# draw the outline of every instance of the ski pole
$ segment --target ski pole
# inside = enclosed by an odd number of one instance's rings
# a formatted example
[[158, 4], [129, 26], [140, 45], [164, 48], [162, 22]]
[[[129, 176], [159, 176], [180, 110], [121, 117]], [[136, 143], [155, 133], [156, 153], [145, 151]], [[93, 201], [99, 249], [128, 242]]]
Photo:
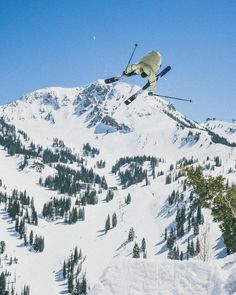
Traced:
[[131, 55], [127, 65], [125, 69], [127, 69], [127, 68], [129, 65], [131, 61], [136, 49], [138, 45], [137, 43], [136, 43]]
[[[123, 76], [123, 72], [120, 76], [117, 76], [109, 78], [104, 80], [105, 83], [107, 84], [119, 81]], [[127, 65], [125, 69], [126, 70], [129, 65], [131, 61], [135, 51], [138, 45], [139, 44], [135, 44], [135, 46], [133, 50]]]
[[187, 99], [175, 97], [163, 95], [157, 94], [152, 94], [155, 96], [160, 96], [158, 97], [173, 99], [183, 101], [190, 102], [191, 104], [192, 100], [191, 99]]

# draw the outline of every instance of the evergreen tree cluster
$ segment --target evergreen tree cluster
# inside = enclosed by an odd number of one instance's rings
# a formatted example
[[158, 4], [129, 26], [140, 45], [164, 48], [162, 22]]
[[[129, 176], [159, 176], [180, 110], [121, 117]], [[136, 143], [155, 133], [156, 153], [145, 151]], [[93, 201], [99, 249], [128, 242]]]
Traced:
[[55, 152], [48, 148], [46, 148], [42, 153], [42, 159], [45, 164], [61, 162], [62, 163], [69, 163], [71, 164], [78, 161], [77, 157], [73, 154], [72, 154], [71, 150], [67, 148], [63, 149], [59, 149]]
[[30, 290], [29, 286], [24, 286], [23, 291], [22, 289], [21, 295], [30, 295]]
[[82, 256], [82, 252], [81, 248], [79, 252], [78, 253], [78, 249], [76, 246], [70, 257], [67, 261], [64, 261], [62, 271], [63, 279], [67, 279], [68, 293], [69, 293], [73, 295], [86, 295], [87, 293], [87, 281], [85, 273], [82, 273], [82, 266], [85, 259], [86, 258]]
[[[20, 137], [20, 133], [21, 135], [23, 131], [17, 132], [15, 126], [10, 124], [6, 123], [3, 117], [1, 117], [0, 120], [0, 143], [8, 153], [11, 157], [12, 156], [16, 154], [20, 154], [25, 155], [29, 157], [38, 157], [42, 149], [42, 147], [38, 146], [36, 147], [32, 142], [29, 147], [30, 148], [26, 148], [24, 144], [21, 142]], [[24, 138], [27, 137], [26, 133], [25, 135], [24, 133]]]
[[83, 145], [83, 155], [86, 156], [94, 157], [100, 153], [99, 149], [92, 147], [91, 146], [89, 143], [87, 143]]
[[146, 180], [147, 172], [147, 171], [142, 169], [142, 168], [139, 164], [135, 163], [131, 163], [127, 169], [123, 172], [119, 172], [118, 175], [120, 179], [120, 183], [124, 189], [134, 184], [136, 184], [143, 181], [145, 178]]
[[190, 128], [196, 128], [196, 125], [191, 121], [185, 117], [184, 120], [182, 120], [177, 116], [175, 115], [171, 112], [164, 110], [163, 111], [164, 113], [177, 122], [176, 126], [181, 128], [184, 129], [185, 127]]
[[210, 208], [215, 221], [219, 221], [222, 233], [227, 250], [229, 254], [236, 252], [236, 187], [234, 186], [227, 188], [224, 183], [224, 179], [222, 176], [212, 177], [213, 176], [205, 177], [203, 174], [203, 170], [200, 166], [196, 168], [190, 168], [186, 169], [188, 177], [187, 183], [193, 190], [195, 194], [199, 196], [199, 200], [202, 207], [206, 208]]
[[188, 159], [185, 157], [182, 158], [176, 162], [176, 168], [180, 168], [181, 169], [191, 165], [193, 165], [193, 164], [198, 162], [198, 159], [194, 159], [192, 156], [190, 159]]
[[32, 246], [35, 251], [38, 252], [43, 252], [44, 248], [44, 238], [41, 236], [35, 235], [34, 241]]
[[69, 212], [69, 214], [66, 214], [65, 217], [65, 222], [71, 224], [75, 223], [79, 220], [85, 220], [85, 211], [84, 207], [79, 207], [78, 209], [75, 207], [73, 207]]
[[71, 149], [65, 146], [64, 142], [63, 141], [58, 139], [59, 138], [54, 138], [53, 141], [53, 145], [52, 143], [53, 150], [46, 148], [42, 153], [42, 159], [45, 164], [61, 162], [66, 164], [69, 163], [71, 164], [75, 162], [79, 162], [82, 160], [80, 159], [79, 159], [77, 155], [73, 154]]
[[143, 253], [143, 258], [146, 259], [147, 257], [146, 245], [146, 241], [145, 238], [143, 238], [141, 243], [141, 247], [140, 248], [137, 242], [135, 242], [133, 249], [132, 257], [135, 258], [140, 258], [141, 253]]
[[106, 162], [102, 160], [98, 161], [96, 163], [97, 168], [101, 169], [104, 168], [105, 168], [106, 164]]
[[63, 194], [68, 193], [68, 195], [74, 195], [79, 192], [81, 191], [82, 187], [81, 183], [87, 183], [96, 184], [100, 185], [102, 189], [107, 189], [107, 183], [105, 177], [101, 177], [97, 174], [94, 173], [93, 169], [87, 169], [82, 165], [80, 171], [75, 170], [70, 168], [63, 165], [58, 164], [55, 168], [57, 170], [57, 174], [54, 176], [47, 176], [44, 182], [44, 184], [41, 178], [38, 183], [42, 183], [46, 187], [53, 190], [57, 190], [61, 193]]
[[187, 141], [190, 142], [194, 142], [194, 143], [198, 142], [201, 134], [201, 132], [194, 132], [190, 130], [188, 133], [187, 137]]
[[30, 224], [38, 225], [38, 218], [37, 213], [34, 206], [34, 200], [27, 195], [26, 191], [22, 192], [15, 189], [14, 189], [11, 195], [5, 198], [4, 199], [9, 217], [13, 220], [14, 220], [18, 219], [18, 223], [20, 218]]
[[31, 140], [25, 132], [20, 130], [16, 131], [16, 129], [14, 125], [7, 124], [2, 116], [0, 119], [0, 143], [8, 153], [11, 156], [18, 154], [24, 155], [24, 161], [19, 165], [19, 169], [22, 170], [28, 165], [28, 159], [33, 157], [34, 158], [42, 158], [43, 163], [47, 164], [52, 163], [56, 163], [60, 162], [63, 163], [67, 163], [82, 162], [77, 156], [73, 154], [71, 149], [66, 147], [63, 141], [58, 139], [54, 139], [53, 144], [54, 151], [48, 148], [44, 149], [39, 145], [35, 145], [33, 142], [27, 143], [27, 148], [25, 143], [23, 143], [20, 137], [22, 136], [25, 141], [29, 142]]
[[161, 162], [161, 159], [157, 159], [157, 158], [152, 156], [148, 156], [144, 155], [145, 156], [140, 156], [128, 157], [120, 158], [112, 168], [112, 173], [114, 173], [116, 174], [123, 165], [132, 163], [136, 163], [141, 165], [141, 167], [144, 163], [145, 162], [150, 162], [151, 167], [156, 167], [159, 162]]
[[105, 233], [106, 233], [112, 228], [116, 227], [117, 223], [117, 216], [115, 212], [112, 214], [112, 218], [110, 218], [110, 214], [109, 213], [105, 221]]
[[184, 254], [181, 250], [181, 253], [178, 246], [174, 246], [174, 247], [171, 248], [173, 249], [170, 249], [167, 256], [169, 259], [176, 260], [183, 260], [184, 258]]
[[[190, 205], [189, 210], [187, 217], [188, 225], [188, 232], [190, 231], [193, 226], [193, 232], [195, 236], [199, 234], [199, 226], [203, 224], [204, 222], [204, 218], [201, 211], [201, 204], [199, 200], [200, 199], [193, 199]], [[195, 213], [196, 211], [196, 215]]]
[[179, 239], [181, 237], [184, 236], [184, 224], [186, 220], [185, 216], [185, 212], [186, 210], [185, 206], [181, 206], [183, 207], [177, 210], [177, 212], [175, 222], [176, 220], [176, 234]]
[[28, 238], [25, 232], [24, 235], [24, 245], [26, 246], [30, 246], [37, 252], [43, 252], [45, 245], [44, 241], [44, 237], [39, 235], [35, 235], [31, 229], [29, 236]]
[[182, 202], [184, 198], [184, 196], [182, 192], [180, 195], [179, 190], [175, 191], [174, 189], [171, 194], [168, 197], [168, 201], [169, 205], [177, 204]]
[[[193, 198], [193, 194], [191, 191], [189, 199], [190, 205], [187, 211], [185, 203], [181, 206], [178, 205], [175, 219], [176, 223], [176, 226], [172, 226], [168, 234], [167, 227], [165, 230], [165, 239], [167, 242], [167, 246], [171, 251], [174, 246], [176, 239], [183, 237], [183, 236], [193, 228], [193, 233], [196, 237], [199, 233], [199, 226], [204, 223], [204, 219], [201, 210], [201, 204], [198, 197]], [[178, 191], [173, 190], [171, 194], [168, 198], [169, 204], [171, 205], [180, 199], [183, 202], [183, 194], [180, 195]], [[173, 254], [170, 250], [169, 257], [176, 257], [177, 249], [176, 247]], [[187, 220], [187, 228], [186, 226], [187, 232], [185, 229], [185, 223]]]
[[80, 204], [77, 198], [75, 205], [72, 209], [71, 199], [63, 197], [59, 198], [54, 197], [52, 200], [44, 204], [42, 214], [44, 217], [51, 221], [53, 221], [57, 219], [64, 218], [65, 222], [71, 224], [75, 223], [79, 220], [85, 220], [85, 209], [82, 207], [80, 207]]
[[64, 218], [65, 214], [71, 209], [71, 200], [72, 199], [63, 197], [59, 198], [54, 197], [52, 200], [44, 204], [42, 212], [43, 217], [53, 221], [54, 220], [58, 218]]
[[[177, 180], [181, 177], [185, 176], [185, 172], [181, 170], [177, 171], [179, 172], [170, 172], [170, 173], [166, 175], [165, 184], [170, 184], [173, 180], [173, 182]], [[170, 171], [172, 171], [171, 169]]]
[[82, 204], [80, 205], [86, 206], [87, 204], [94, 205], [98, 203], [98, 199], [96, 190], [90, 188], [90, 186], [87, 186], [87, 187], [86, 191], [82, 193], [80, 203]]
[[211, 137], [211, 139], [213, 143], [217, 143], [225, 145], [231, 147], [236, 147], [236, 143], [232, 143], [227, 140], [226, 138], [222, 137], [217, 134], [213, 132], [208, 129], [207, 130], [208, 133]]
[[[27, 234], [27, 230], [26, 223], [31, 224], [37, 226], [38, 224], [38, 216], [34, 206], [34, 199], [29, 197], [26, 191], [22, 192], [15, 189], [12, 192], [11, 196], [8, 196], [5, 194], [0, 193], [0, 202], [4, 202], [6, 210], [9, 216], [15, 223], [15, 231], [19, 234], [19, 238], [24, 240], [24, 244], [26, 247], [29, 243], [33, 248], [36, 252], [42, 252], [44, 248], [44, 240], [42, 237], [38, 236], [35, 237], [35, 241], [28, 242]], [[28, 240], [31, 241], [30, 235]], [[0, 252], [1, 250], [1, 242], [0, 244]]]
[[107, 192], [106, 197], [106, 202], [108, 202], [112, 200], [114, 196], [114, 192], [113, 191], [109, 189]]
[[193, 240], [190, 242], [189, 238], [188, 241], [186, 255], [187, 253], [187, 260], [190, 257], [192, 257], [199, 254], [201, 250], [200, 242], [198, 238], [197, 239], [195, 244]]
[[184, 254], [184, 252], [179, 250], [179, 248], [175, 243], [175, 241], [178, 236], [177, 237], [178, 231], [174, 228], [172, 227], [169, 232], [169, 236], [166, 228], [165, 233], [165, 238], [167, 241], [167, 246], [169, 250], [167, 257], [170, 259], [177, 260], [183, 260], [185, 256], [188, 260], [191, 257], [193, 257], [198, 254], [199, 254], [200, 250], [200, 243], [198, 237], [195, 244], [193, 240], [190, 242], [188, 238], [187, 252]]

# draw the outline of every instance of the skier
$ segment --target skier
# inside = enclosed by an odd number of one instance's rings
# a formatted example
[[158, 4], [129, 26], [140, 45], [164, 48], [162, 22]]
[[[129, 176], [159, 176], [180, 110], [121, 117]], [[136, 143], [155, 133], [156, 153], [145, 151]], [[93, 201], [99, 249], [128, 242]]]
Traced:
[[137, 64], [132, 64], [128, 65], [128, 66], [123, 73], [124, 76], [141, 75], [141, 77], [148, 77], [148, 78], [150, 85], [149, 90], [150, 94], [153, 93], [156, 87], [156, 73], [159, 69], [161, 66], [161, 55], [160, 53], [155, 51], [151, 51], [141, 59], [141, 61]]

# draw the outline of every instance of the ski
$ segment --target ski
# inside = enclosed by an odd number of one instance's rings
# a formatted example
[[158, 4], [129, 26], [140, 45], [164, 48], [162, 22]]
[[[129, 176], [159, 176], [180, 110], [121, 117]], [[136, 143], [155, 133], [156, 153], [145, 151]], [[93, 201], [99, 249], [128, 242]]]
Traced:
[[121, 76], [117, 76], [109, 78], [104, 80], [105, 83], [108, 84], [116, 82], [120, 80], [123, 76], [122, 74]]
[[[150, 84], [148, 81], [144, 86], [130, 97], [123, 102], [127, 105], [128, 105], [138, 97], [138, 95], [142, 94], [150, 85]], [[167, 67], [162, 70], [162, 71], [157, 74], [156, 75], [156, 80], [158, 80], [166, 74], [172, 69], [170, 68], [172, 67], [168, 66]]]

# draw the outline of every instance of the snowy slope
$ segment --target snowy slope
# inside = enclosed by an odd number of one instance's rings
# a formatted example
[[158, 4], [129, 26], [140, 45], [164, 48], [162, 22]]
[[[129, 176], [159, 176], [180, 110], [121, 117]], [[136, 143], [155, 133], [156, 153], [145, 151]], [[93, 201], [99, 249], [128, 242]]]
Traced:
[[[129, 106], [122, 104], [123, 99], [138, 88], [124, 83], [118, 83], [114, 85], [105, 85], [101, 80], [84, 87], [67, 89], [55, 87], [37, 90], [24, 96], [14, 103], [0, 107], [0, 115], [17, 128], [27, 133], [30, 138], [26, 145], [32, 141], [45, 147], [51, 147], [55, 137], [61, 139], [77, 154], [82, 155], [82, 147], [87, 142], [101, 151], [95, 158], [86, 157], [87, 166], [93, 168], [95, 172], [105, 176], [109, 186], [118, 186], [113, 200], [108, 203], [104, 201], [107, 191], [101, 192], [97, 205], [87, 205], [85, 221], [69, 225], [60, 220], [51, 222], [46, 221], [41, 214], [44, 203], [54, 196], [59, 197], [59, 193], [38, 185], [39, 178], [54, 174], [56, 170], [48, 165], [40, 172], [27, 166], [22, 172], [17, 169], [22, 157], [9, 157], [1, 147], [0, 152], [0, 178], [5, 186], [0, 190], [9, 193], [15, 188], [26, 191], [35, 199], [35, 206], [39, 215], [39, 227], [27, 226], [45, 237], [45, 250], [41, 253], [35, 253], [22, 246], [22, 241], [16, 236], [8, 235], [13, 226], [2, 210], [0, 225], [4, 233], [3, 238], [11, 251], [20, 259], [15, 271], [20, 274], [19, 285], [29, 283], [33, 295], [56, 295], [67, 290], [66, 281], [62, 279], [61, 269], [64, 260], [68, 258], [75, 246], [80, 247], [86, 257], [84, 267], [91, 288], [97, 283], [105, 268], [116, 258], [131, 257], [134, 242], [126, 243], [129, 230], [132, 226], [135, 231], [135, 242], [141, 243], [144, 236], [147, 243], [148, 262], [146, 266], [144, 261], [120, 262], [117, 266], [121, 272], [126, 263], [130, 273], [135, 267], [137, 275], [142, 275], [142, 267], [147, 271], [146, 275], [152, 275], [149, 268], [158, 268], [153, 260], [163, 261], [167, 271], [173, 267], [172, 262], [166, 262], [167, 252], [163, 236], [166, 227], [171, 227], [175, 222], [176, 207], [167, 205], [167, 197], [173, 190], [182, 189], [181, 178], [167, 185], [165, 183], [166, 174], [170, 173], [169, 166], [184, 157], [198, 159], [198, 163], [204, 165], [213, 165], [215, 155], [221, 158], [222, 166], [206, 172], [215, 175], [224, 174], [231, 183], [235, 181], [236, 149], [225, 145], [214, 144], [205, 128], [176, 111], [173, 106], [160, 98], [149, 97], [146, 92]], [[120, 157], [144, 154], [162, 158], [156, 169], [156, 173], [163, 171], [164, 175], [153, 179], [149, 170], [148, 174], [150, 185], [146, 186], [144, 181], [121, 190], [117, 176], [111, 173], [111, 168]], [[203, 214], [209, 226], [210, 262], [226, 255], [218, 224], [214, 223], [207, 209]], [[204, 290], [206, 276], [219, 276], [217, 267], [206, 264], [206, 269], [199, 263], [199, 271], [202, 275], [202, 282], [198, 286]], [[116, 211], [118, 221], [117, 226], [104, 234], [105, 220], [108, 214], [112, 215]], [[187, 237], [193, 238], [192, 232], [177, 241], [181, 250], [186, 251]], [[95, 167], [97, 160], [106, 160], [106, 167], [101, 169]], [[129, 192], [133, 198], [131, 204], [126, 205], [124, 200]], [[142, 285], [139, 291], [134, 289], [134, 294], [145, 294]], [[184, 268], [193, 271], [190, 264], [179, 269], [184, 272]], [[39, 265], [32, 273], [27, 270], [34, 265]], [[107, 272], [106, 279], [114, 275]], [[129, 277], [131, 284], [134, 277]], [[73, 164], [73, 168], [80, 169]]]

